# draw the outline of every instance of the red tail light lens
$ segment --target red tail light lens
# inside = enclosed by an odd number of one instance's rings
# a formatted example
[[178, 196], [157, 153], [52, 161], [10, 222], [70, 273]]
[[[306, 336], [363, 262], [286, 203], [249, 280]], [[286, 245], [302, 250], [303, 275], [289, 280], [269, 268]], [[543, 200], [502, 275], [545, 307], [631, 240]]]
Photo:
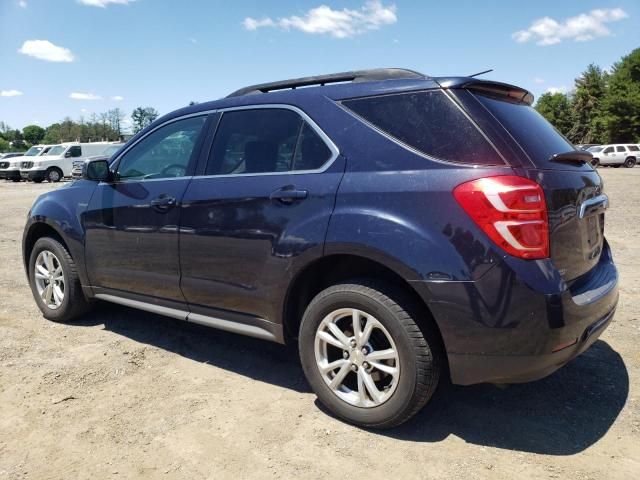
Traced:
[[464, 210], [473, 220], [494, 242], [508, 253], [519, 258], [530, 259], [548, 258], [549, 254], [549, 238], [547, 209], [543, 191], [539, 184], [531, 180], [516, 176], [498, 176], [482, 178], [461, 184], [454, 189], [453, 195]]

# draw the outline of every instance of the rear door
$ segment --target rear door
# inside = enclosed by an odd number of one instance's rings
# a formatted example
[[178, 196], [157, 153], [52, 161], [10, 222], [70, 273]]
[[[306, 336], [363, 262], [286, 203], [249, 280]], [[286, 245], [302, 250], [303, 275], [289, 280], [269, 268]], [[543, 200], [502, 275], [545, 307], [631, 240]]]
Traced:
[[560, 153], [573, 152], [578, 153], [570, 142], [529, 105], [509, 98], [474, 91], [471, 96], [484, 107], [485, 111], [501, 124], [520, 149], [520, 154], [524, 160], [522, 170], [524, 175], [536, 181], [543, 187], [549, 215], [550, 247], [551, 258], [565, 280], [570, 281], [589, 271], [598, 261], [604, 245], [604, 211], [609, 201], [603, 193], [601, 178], [588, 162], [581, 161], [580, 154], [556, 157]]
[[184, 197], [181, 224], [180, 254], [182, 270], [181, 288], [193, 313], [226, 317], [229, 311], [269, 320], [279, 319], [279, 304], [298, 265], [321, 256], [329, 218], [333, 209], [336, 192], [345, 164], [335, 160], [338, 156], [337, 149], [301, 111], [283, 107], [240, 109], [222, 113], [207, 163], [200, 176], [194, 177]]
[[136, 294], [184, 303], [184, 298], [180, 292], [179, 283], [180, 278], [178, 250], [181, 201], [194, 169], [201, 142], [206, 115], [171, 121], [157, 128], [128, 149], [117, 161], [115, 181], [99, 183], [84, 216], [85, 234], [85, 260], [89, 277], [98, 294], [106, 288], [112, 294]]

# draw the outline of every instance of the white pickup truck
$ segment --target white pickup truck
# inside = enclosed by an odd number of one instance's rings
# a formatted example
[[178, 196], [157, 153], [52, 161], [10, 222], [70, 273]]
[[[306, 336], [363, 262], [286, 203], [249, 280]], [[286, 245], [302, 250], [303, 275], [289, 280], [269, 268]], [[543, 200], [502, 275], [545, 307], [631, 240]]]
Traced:
[[640, 158], [640, 146], [635, 144], [611, 144], [607, 145], [594, 146], [586, 150], [591, 153], [593, 157], [592, 163], [594, 167], [600, 165], [618, 167], [623, 166], [627, 168], [634, 167]]

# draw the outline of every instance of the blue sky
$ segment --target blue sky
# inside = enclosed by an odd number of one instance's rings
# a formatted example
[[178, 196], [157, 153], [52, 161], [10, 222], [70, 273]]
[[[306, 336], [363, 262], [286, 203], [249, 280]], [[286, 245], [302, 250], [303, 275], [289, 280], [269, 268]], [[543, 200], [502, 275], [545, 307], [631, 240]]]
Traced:
[[73, 118], [118, 107], [128, 114], [137, 106], [155, 106], [162, 114], [185, 105], [191, 100], [204, 101], [218, 98], [244, 85], [299, 76], [385, 66], [408, 67], [434, 76], [468, 74], [491, 68], [495, 70], [487, 77], [527, 87], [537, 96], [549, 89], [571, 89], [575, 77], [592, 61], [606, 68], [640, 44], [640, 3], [636, 0], [602, 0], [517, 2], [370, 0], [255, 1], [180, 0], [0, 0], [0, 119], [16, 129], [35, 122], [45, 126], [66, 116]]

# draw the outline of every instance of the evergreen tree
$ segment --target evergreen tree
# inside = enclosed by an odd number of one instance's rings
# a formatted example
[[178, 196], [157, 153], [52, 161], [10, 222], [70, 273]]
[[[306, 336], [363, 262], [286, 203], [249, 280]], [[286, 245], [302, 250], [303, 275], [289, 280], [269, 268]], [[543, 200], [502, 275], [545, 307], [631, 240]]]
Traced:
[[614, 65], [613, 70], [609, 78], [608, 87], [603, 103], [603, 129], [608, 143], [640, 143], [640, 48], [637, 48]]
[[542, 115], [563, 134], [567, 136], [572, 126], [571, 111], [571, 107], [569, 99], [566, 94], [558, 93], [544, 93], [538, 100], [534, 108]]
[[578, 144], [591, 143], [599, 143], [603, 141], [602, 114], [602, 103], [607, 87], [607, 75], [601, 68], [594, 64], [590, 64], [582, 75], [575, 80], [576, 87], [571, 104], [571, 114], [572, 126], [568, 134], [569, 139], [574, 143]]

